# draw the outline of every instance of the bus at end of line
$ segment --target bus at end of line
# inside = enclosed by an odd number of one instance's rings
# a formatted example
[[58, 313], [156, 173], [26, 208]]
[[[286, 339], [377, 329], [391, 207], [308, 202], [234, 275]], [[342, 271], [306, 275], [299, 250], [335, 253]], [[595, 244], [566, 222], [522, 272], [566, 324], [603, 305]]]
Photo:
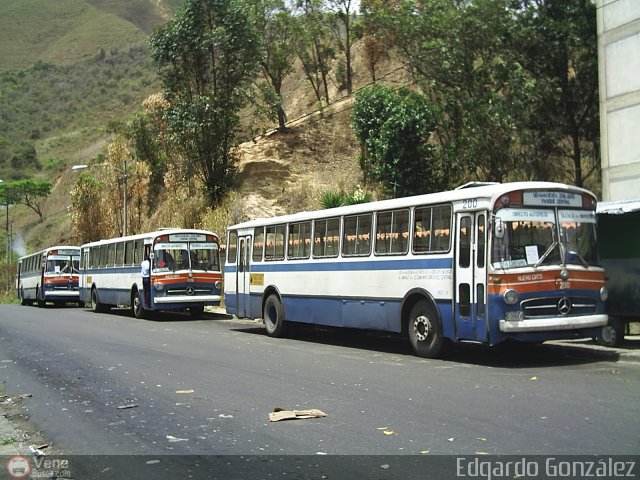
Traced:
[[61, 306], [67, 303], [76, 303], [84, 307], [83, 303], [79, 298], [79, 268], [80, 248], [76, 246], [65, 246], [51, 246], [38, 252], [21, 257], [17, 260], [16, 277], [16, 283], [17, 295], [22, 305], [31, 305], [35, 302], [39, 307], [43, 307], [48, 303]]

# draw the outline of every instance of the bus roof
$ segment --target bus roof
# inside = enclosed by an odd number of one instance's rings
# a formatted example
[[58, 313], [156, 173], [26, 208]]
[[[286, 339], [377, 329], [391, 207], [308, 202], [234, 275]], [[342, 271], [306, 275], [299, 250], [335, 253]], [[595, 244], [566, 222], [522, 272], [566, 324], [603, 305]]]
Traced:
[[39, 251], [19, 257], [18, 260], [19, 261], [32, 256], [41, 254], [46, 253], [53, 250], [77, 250], [79, 256], [80, 246], [62, 245], [58, 245], [56, 246], [48, 247]]
[[259, 218], [230, 226], [227, 230], [249, 228], [273, 224], [295, 222], [313, 219], [334, 217], [383, 210], [391, 210], [409, 206], [435, 204], [451, 202], [472, 198], [484, 198], [488, 201], [494, 201], [500, 196], [512, 191], [521, 190], [564, 190], [590, 194], [595, 200], [595, 195], [586, 189], [566, 184], [550, 182], [522, 182], [500, 183], [472, 182], [453, 190], [400, 198], [384, 200], [320, 210], [302, 212], [286, 215], [264, 218]]
[[151, 240], [159, 236], [183, 233], [190, 233], [212, 235], [218, 240], [218, 235], [213, 232], [204, 230], [196, 229], [172, 228], [161, 228], [155, 231], [131, 235], [124, 237], [115, 237], [113, 238], [100, 240], [83, 244], [81, 248], [122, 241], [142, 239], [147, 239]]

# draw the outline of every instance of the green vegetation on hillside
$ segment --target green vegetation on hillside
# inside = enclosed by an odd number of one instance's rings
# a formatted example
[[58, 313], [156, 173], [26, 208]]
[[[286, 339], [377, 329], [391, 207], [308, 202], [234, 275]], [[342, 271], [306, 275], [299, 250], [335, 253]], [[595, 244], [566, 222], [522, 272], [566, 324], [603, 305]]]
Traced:
[[[39, 63], [28, 69], [17, 72], [6, 72], [0, 76], [0, 91], [2, 95], [0, 108], [0, 178], [19, 178], [34, 172], [12, 167], [11, 160], [17, 150], [24, 150], [24, 145], [41, 145], [44, 139], [61, 136], [66, 132], [100, 130], [111, 121], [125, 119], [137, 109], [144, 98], [160, 86], [146, 49], [142, 47], [133, 47], [125, 51], [105, 52], [85, 62], [67, 66]], [[40, 163], [48, 161], [41, 158]]]
[[[93, 57], [101, 49], [108, 51], [115, 49], [125, 49], [138, 44], [146, 38], [146, 33], [133, 23], [117, 15], [97, 8], [83, 0], [22, 0], [18, 1], [0, 0], [0, 71], [25, 69], [37, 62], [61, 64], [71, 64]], [[139, 12], [139, 18], [145, 18], [145, 12]]]

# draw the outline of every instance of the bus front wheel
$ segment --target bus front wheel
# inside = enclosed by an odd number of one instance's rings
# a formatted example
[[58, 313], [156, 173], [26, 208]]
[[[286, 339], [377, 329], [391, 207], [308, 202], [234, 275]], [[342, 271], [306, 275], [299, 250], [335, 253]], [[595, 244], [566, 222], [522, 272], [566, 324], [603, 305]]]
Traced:
[[285, 328], [284, 325], [284, 310], [281, 302], [278, 296], [272, 293], [267, 299], [264, 305], [263, 318], [266, 330], [268, 336], [275, 337], [283, 337]]
[[143, 306], [139, 291], [135, 290], [132, 294], [131, 305], [133, 316], [138, 319], [142, 319], [146, 317], [146, 312]]
[[434, 358], [442, 354], [445, 343], [442, 333], [441, 323], [435, 310], [431, 304], [425, 300], [419, 300], [411, 310], [408, 321], [408, 334], [410, 342], [416, 354], [421, 357], [426, 358]]

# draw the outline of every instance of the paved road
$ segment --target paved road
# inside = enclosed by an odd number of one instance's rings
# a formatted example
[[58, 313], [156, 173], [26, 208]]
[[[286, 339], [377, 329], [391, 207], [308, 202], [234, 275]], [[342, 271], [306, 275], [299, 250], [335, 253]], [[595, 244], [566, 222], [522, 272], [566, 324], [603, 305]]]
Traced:
[[[253, 464], [241, 456], [282, 455], [289, 469], [303, 468], [290, 457], [317, 468], [323, 455], [553, 455], [578, 454], [627, 455], [640, 453], [640, 364], [585, 357], [555, 346], [501, 349], [472, 346], [456, 349], [446, 361], [414, 358], [407, 343], [398, 338], [332, 330], [299, 329], [291, 339], [267, 338], [260, 324], [213, 315], [197, 322], [179, 314], [164, 315], [154, 320], [137, 320], [122, 309], [99, 315], [80, 308], [46, 308], [0, 305], [0, 372], [7, 394], [31, 393], [21, 404], [32, 425], [64, 455], [143, 455], [146, 469], [167, 461], [165, 455], [233, 455], [233, 471], [247, 474], [236, 463], [249, 462], [251, 471], [263, 469], [280, 457], [256, 457]], [[319, 408], [328, 415], [324, 418], [271, 423], [267, 415], [276, 407], [295, 409]], [[375, 459], [377, 477], [401, 478], [382, 460]], [[363, 472], [357, 457], [346, 457], [339, 469]], [[175, 456], [172, 461], [188, 470], [198, 459]], [[368, 469], [372, 457], [362, 457]]]

